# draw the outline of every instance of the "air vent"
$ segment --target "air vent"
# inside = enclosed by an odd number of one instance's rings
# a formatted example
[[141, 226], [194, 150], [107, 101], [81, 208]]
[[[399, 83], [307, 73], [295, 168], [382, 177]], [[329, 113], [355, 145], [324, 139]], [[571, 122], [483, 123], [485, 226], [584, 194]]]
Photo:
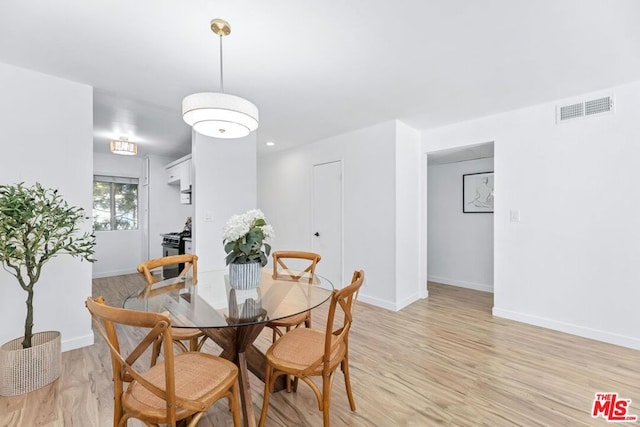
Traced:
[[584, 103], [577, 103], [579, 104], [574, 104], [560, 107], [560, 121], [567, 120], [584, 116]]
[[602, 113], [609, 112], [612, 110], [613, 104], [611, 97], [602, 98], [588, 101], [585, 102], [585, 116]]
[[559, 123], [574, 119], [605, 113], [612, 112], [613, 110], [613, 96], [608, 96], [571, 104], [559, 106], [556, 107], [556, 122]]

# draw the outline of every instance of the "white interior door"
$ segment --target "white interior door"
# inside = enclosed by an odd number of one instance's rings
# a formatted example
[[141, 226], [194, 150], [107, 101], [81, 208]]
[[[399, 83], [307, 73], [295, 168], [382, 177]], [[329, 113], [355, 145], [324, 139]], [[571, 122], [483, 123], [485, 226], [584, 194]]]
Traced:
[[316, 273], [330, 280], [336, 289], [343, 287], [342, 266], [342, 164], [340, 160], [335, 162], [313, 165], [313, 184], [312, 197], [313, 209], [312, 250], [321, 255], [321, 260], [316, 269]]

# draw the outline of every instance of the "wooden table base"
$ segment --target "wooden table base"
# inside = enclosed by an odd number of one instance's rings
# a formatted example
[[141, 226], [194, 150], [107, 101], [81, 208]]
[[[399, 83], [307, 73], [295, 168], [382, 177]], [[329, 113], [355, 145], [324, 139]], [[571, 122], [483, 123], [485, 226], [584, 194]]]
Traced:
[[[266, 325], [262, 323], [231, 328], [211, 329], [202, 329], [204, 333], [223, 349], [220, 356], [235, 363], [239, 370], [239, 386], [244, 423], [245, 427], [256, 427], [256, 421], [248, 376], [250, 371], [264, 382], [266, 366], [266, 356], [252, 344]], [[281, 376], [274, 386], [274, 391], [279, 391], [287, 387], [285, 377]]]

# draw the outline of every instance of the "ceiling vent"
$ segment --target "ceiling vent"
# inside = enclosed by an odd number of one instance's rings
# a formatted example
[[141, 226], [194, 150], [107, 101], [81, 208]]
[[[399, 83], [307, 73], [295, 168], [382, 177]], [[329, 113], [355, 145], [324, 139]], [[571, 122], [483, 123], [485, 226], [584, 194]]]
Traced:
[[556, 108], [556, 123], [564, 122], [569, 120], [591, 116], [604, 113], [612, 112], [614, 105], [612, 96], [608, 96], [599, 98], [565, 105], [558, 105]]

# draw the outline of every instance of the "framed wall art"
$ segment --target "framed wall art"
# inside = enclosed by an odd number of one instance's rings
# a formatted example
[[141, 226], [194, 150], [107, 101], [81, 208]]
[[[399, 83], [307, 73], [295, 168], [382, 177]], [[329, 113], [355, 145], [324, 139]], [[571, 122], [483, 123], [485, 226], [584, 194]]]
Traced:
[[493, 172], [487, 172], [468, 174], [463, 174], [463, 213], [493, 213], [494, 209], [494, 173]]

